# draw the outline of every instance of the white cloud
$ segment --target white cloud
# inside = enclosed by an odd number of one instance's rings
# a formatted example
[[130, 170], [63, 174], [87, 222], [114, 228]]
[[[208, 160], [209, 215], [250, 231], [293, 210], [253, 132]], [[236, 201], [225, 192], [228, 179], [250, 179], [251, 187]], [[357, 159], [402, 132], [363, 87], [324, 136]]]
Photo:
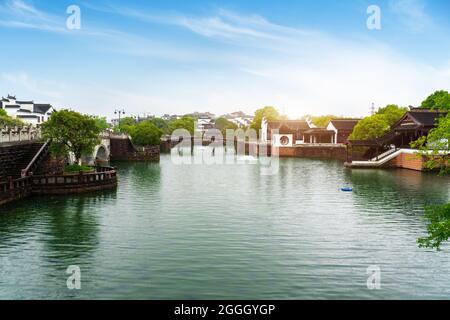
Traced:
[[[83, 80], [67, 89], [63, 87], [55, 98], [59, 105], [77, 107], [83, 112], [111, 114], [112, 109], [120, 103], [131, 113], [151, 112], [156, 114], [171, 113], [185, 113], [197, 110], [209, 111], [220, 114], [241, 109], [249, 113], [264, 105], [274, 105], [293, 118], [307, 113], [361, 116], [368, 114], [371, 103], [381, 106], [391, 103], [403, 105], [417, 105], [431, 92], [438, 89], [450, 89], [450, 69], [448, 63], [442, 66], [423, 61], [419, 61], [386, 45], [367, 38], [352, 41], [320, 32], [276, 24], [258, 15], [240, 15], [231, 11], [220, 10], [209, 16], [186, 16], [179, 14], [159, 14], [131, 9], [106, 7], [94, 9], [119, 14], [145, 23], [176, 26], [199, 36], [204, 40], [193, 46], [169, 35], [163, 40], [156, 40], [142, 35], [133, 35], [120, 31], [110, 32], [112, 43], [121, 44], [106, 50], [139, 56], [150, 60], [162, 57], [174, 62], [161, 68], [153, 64], [120, 76], [129, 79], [129, 90], [118, 84], [108, 88], [99, 74], [85, 76], [94, 82], [89, 84]], [[16, 82], [31, 92], [41, 90], [39, 84], [22, 75]], [[418, 10], [407, 11], [410, 16], [423, 17]], [[104, 76], [118, 76], [113, 72]]]
[[19, 72], [15, 73], [0, 73], [0, 81], [1, 87], [5, 89], [8, 93], [19, 96], [23, 96], [21, 100], [35, 99], [33, 98], [46, 100], [51, 99], [60, 99], [62, 96], [62, 92], [63, 86], [52, 81], [48, 81], [34, 78], [25, 72]]
[[21, 0], [6, 0], [2, 3], [0, 3], [0, 27], [20, 29], [31, 29], [67, 35], [80, 35], [89, 36], [108, 37], [114, 39], [119, 39], [129, 36], [125, 33], [111, 29], [102, 29], [93, 27], [89, 28], [84, 26], [81, 30], [70, 30], [66, 28], [66, 20], [68, 16], [64, 10], [61, 15], [57, 15], [45, 12], [26, 2]]
[[427, 28], [433, 25], [432, 17], [426, 12], [426, 2], [423, 0], [390, 0], [389, 4], [389, 8], [399, 17], [401, 22], [408, 27], [411, 31], [416, 32], [423, 32]]
[[21, 0], [8, 0], [1, 4], [0, 5], [0, 26], [11, 28], [16, 28], [35, 29], [61, 33], [68, 32], [65, 28], [65, 20], [59, 17], [48, 14]]
[[[137, 16], [126, 10], [121, 10], [121, 14], [137, 17], [141, 20], [153, 23], [175, 24], [213, 41], [232, 43], [233, 47], [225, 46], [223, 50], [227, 55], [216, 59], [217, 65], [230, 68], [227, 73], [218, 70], [205, 81], [199, 76], [193, 76], [187, 86], [198, 95], [193, 97], [185, 95], [184, 105], [189, 104], [195, 99], [196, 104], [215, 112], [226, 111], [244, 105], [254, 108], [269, 104], [277, 106], [293, 117], [306, 113], [335, 113], [345, 115], [360, 116], [368, 113], [372, 102], [379, 106], [394, 103], [402, 105], [418, 105], [428, 94], [437, 89], [448, 89], [450, 77], [445, 68], [418, 61], [383, 44], [369, 39], [362, 39], [357, 42], [334, 37], [318, 32], [307, 31], [275, 24], [259, 16], [243, 16], [227, 11], [219, 10], [217, 15], [196, 18], [171, 15], [168, 19], [141, 12]], [[410, 16], [424, 17], [414, 10], [409, 12]], [[176, 111], [175, 106], [169, 102], [166, 107]]]

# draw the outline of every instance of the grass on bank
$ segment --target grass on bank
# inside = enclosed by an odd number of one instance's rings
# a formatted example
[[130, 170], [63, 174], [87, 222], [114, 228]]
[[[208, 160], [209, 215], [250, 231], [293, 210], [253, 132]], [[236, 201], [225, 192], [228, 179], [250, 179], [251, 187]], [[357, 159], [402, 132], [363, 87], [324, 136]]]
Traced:
[[72, 164], [74, 165], [69, 165], [64, 168], [64, 171], [67, 173], [76, 173], [82, 171], [82, 172], [86, 171], [90, 171], [94, 168], [93, 167], [80, 165], [76, 164]]

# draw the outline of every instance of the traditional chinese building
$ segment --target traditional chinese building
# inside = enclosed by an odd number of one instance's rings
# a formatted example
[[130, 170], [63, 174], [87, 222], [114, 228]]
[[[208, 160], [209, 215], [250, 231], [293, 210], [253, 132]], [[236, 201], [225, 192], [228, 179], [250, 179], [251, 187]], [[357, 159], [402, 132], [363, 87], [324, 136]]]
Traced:
[[37, 104], [32, 101], [23, 101], [17, 100], [15, 96], [8, 95], [7, 98], [2, 97], [0, 101], [0, 109], [4, 109], [9, 116], [19, 119], [26, 123], [34, 125], [39, 125], [48, 120], [48, 119], [55, 109], [49, 104]]
[[361, 119], [335, 119], [330, 121], [326, 128], [328, 131], [332, 131], [333, 133], [332, 139], [332, 143], [337, 144], [343, 144], [347, 143], [348, 139], [354, 128]]
[[393, 125], [388, 133], [379, 138], [370, 140], [360, 140], [348, 141], [348, 161], [357, 160], [365, 160], [374, 159], [379, 160], [385, 156], [389, 155], [389, 152], [398, 149], [411, 149], [411, 143], [419, 139], [420, 137], [427, 136], [431, 130], [437, 126], [439, 118], [446, 116], [447, 112], [426, 109], [414, 108], [409, 111], [399, 120]]
[[[347, 119], [331, 120], [326, 128], [320, 128], [316, 126], [308, 120], [293, 120], [271, 121], [262, 120], [262, 142], [272, 141], [271, 140], [273, 130], [278, 130], [276, 137], [278, 139], [283, 136], [289, 137], [292, 136], [292, 145], [297, 144], [343, 144], [347, 142], [349, 136], [360, 119]], [[284, 137], [284, 142], [287, 140]]]
[[261, 131], [262, 131], [261, 138], [261, 142], [271, 142], [276, 145], [283, 146], [292, 146], [296, 144], [301, 144], [305, 143], [305, 132], [315, 127], [311, 122], [304, 120], [288, 120], [268, 121], [265, 119], [262, 120]]

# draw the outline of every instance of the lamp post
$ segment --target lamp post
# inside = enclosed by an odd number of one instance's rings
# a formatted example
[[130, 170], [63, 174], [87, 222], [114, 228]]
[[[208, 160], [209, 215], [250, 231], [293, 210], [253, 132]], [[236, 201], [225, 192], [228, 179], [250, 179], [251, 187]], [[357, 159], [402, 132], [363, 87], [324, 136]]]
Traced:
[[121, 115], [124, 115], [125, 114], [125, 110], [123, 109], [116, 109], [114, 113], [115, 114], [117, 115], [118, 113], [119, 121], [118, 125], [119, 127], [119, 132], [121, 131], [120, 129]]

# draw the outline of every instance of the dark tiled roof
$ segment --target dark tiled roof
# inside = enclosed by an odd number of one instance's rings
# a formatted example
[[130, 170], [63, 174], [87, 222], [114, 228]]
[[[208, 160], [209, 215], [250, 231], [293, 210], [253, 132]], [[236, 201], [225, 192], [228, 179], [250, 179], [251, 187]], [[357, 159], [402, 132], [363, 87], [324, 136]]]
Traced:
[[26, 109], [19, 109], [17, 112], [31, 113], [31, 111]]
[[34, 104], [34, 110], [32, 110], [36, 113], [45, 114], [48, 110], [52, 108], [53, 107], [49, 104]]
[[282, 120], [280, 121], [268, 121], [268, 128], [271, 130], [275, 129], [279, 129], [283, 126], [287, 127], [293, 130], [307, 130], [311, 128], [306, 120]]
[[406, 114], [408, 114], [421, 125], [426, 126], [435, 126], [437, 122], [437, 119], [448, 114], [445, 112], [434, 111], [426, 110], [428, 111], [424, 111], [412, 110], [414, 111], [410, 111]]
[[35, 102], [31, 101], [16, 101], [17, 104], [32, 104]]
[[5, 105], [5, 108], [20, 108], [20, 105]]
[[361, 119], [335, 119], [330, 121], [337, 130], [353, 130], [353, 129], [360, 120]]
[[435, 126], [437, 122], [437, 119], [447, 114], [447, 112], [444, 112], [426, 109], [414, 109], [409, 111], [397, 122], [391, 128], [396, 128], [401, 126], [405, 127], [401, 125], [405, 120], [409, 119], [415, 123], [417, 127], [426, 127], [430, 128]]

